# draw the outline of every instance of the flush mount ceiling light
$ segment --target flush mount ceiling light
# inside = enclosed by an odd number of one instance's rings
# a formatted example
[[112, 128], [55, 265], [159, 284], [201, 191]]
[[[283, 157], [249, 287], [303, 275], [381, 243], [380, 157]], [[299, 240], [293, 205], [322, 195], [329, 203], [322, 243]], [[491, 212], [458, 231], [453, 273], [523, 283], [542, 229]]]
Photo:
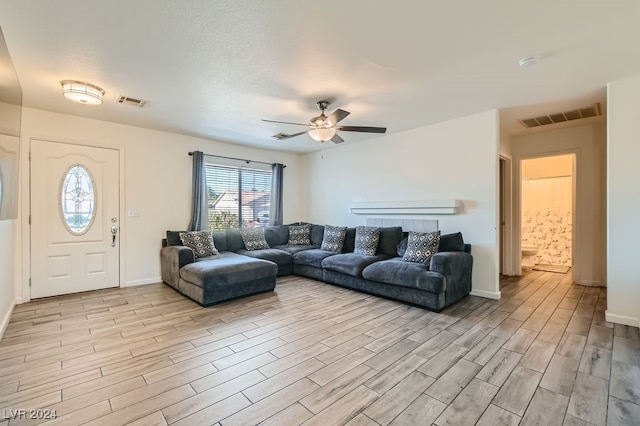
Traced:
[[72, 80], [64, 80], [60, 82], [63, 89], [63, 95], [68, 99], [80, 103], [88, 105], [97, 105], [102, 104], [102, 98], [105, 93], [105, 91], [101, 88], [92, 84], [84, 82]]

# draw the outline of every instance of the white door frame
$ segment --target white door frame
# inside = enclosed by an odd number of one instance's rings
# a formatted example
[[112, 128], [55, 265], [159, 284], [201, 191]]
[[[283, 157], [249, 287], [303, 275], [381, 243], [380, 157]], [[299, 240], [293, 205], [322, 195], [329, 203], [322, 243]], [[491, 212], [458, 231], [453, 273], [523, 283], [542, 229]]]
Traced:
[[513, 161], [510, 156], [500, 155], [498, 160], [504, 164], [501, 170], [499, 191], [502, 191], [502, 217], [505, 225], [500, 224], [500, 239], [502, 258], [502, 275], [513, 276], [518, 275], [519, 271], [516, 266], [519, 261], [519, 256], [517, 260], [514, 255], [513, 219], [514, 215], [513, 210]]
[[[105, 144], [87, 143], [80, 141], [68, 141], [42, 137], [32, 137], [23, 142], [26, 148], [20, 150], [21, 154], [22, 180], [21, 188], [22, 204], [23, 209], [21, 214], [22, 226], [22, 236], [21, 240], [22, 246], [22, 279], [21, 292], [16, 294], [16, 303], [24, 303], [31, 300], [30, 282], [31, 266], [31, 230], [30, 223], [31, 199], [30, 195], [31, 179], [31, 165], [30, 161], [31, 151], [31, 141], [35, 140], [81, 146], [112, 149], [118, 151], [119, 161], [118, 179], [119, 195], [119, 218], [126, 218], [125, 193], [125, 148], [121, 146], [114, 146]], [[119, 288], [126, 287], [126, 237], [127, 227], [126, 220], [121, 219], [119, 234], [120, 241], [119, 252]]]
[[564, 150], [543, 152], [532, 154], [518, 156], [514, 165], [514, 177], [513, 230], [513, 259], [516, 263], [516, 271], [518, 276], [522, 274], [521, 259], [521, 241], [522, 225], [521, 221], [522, 199], [522, 171], [521, 164], [523, 160], [552, 157], [573, 154], [572, 187], [572, 247], [571, 251], [572, 263], [571, 273], [573, 282], [580, 283], [580, 261], [579, 256], [576, 256], [576, 248], [580, 246], [579, 236], [576, 230], [578, 227], [576, 205], [578, 175], [580, 172], [578, 165], [580, 161], [581, 150], [578, 148]]

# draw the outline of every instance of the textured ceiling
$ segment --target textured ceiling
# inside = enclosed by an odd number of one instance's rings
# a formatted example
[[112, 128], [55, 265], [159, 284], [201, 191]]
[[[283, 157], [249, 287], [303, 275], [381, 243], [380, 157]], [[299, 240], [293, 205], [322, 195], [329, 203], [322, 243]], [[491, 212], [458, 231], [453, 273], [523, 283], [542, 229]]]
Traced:
[[[501, 130], [511, 133], [521, 128], [516, 119], [605, 101], [606, 82], [639, 74], [640, 2], [635, 0], [467, 1], [401, 0], [397, 1], [215, 0], [164, 1], [154, 0], [1, 0], [0, 24], [23, 89], [25, 106], [265, 148], [304, 152], [319, 149], [319, 145], [305, 135], [285, 141], [274, 140], [271, 135], [299, 131], [299, 127], [261, 122], [261, 118], [305, 123], [316, 114], [315, 101], [327, 98], [334, 100], [328, 111], [338, 107], [352, 112], [342, 124], [384, 126], [394, 133], [485, 110], [501, 109]], [[106, 89], [105, 104], [96, 107], [73, 104], [61, 96], [60, 80], [73, 79], [91, 82]], [[143, 109], [115, 103], [118, 94], [150, 101]], [[529, 69], [519, 69], [519, 58], [536, 55], [541, 61]], [[377, 136], [344, 132], [347, 143]]]

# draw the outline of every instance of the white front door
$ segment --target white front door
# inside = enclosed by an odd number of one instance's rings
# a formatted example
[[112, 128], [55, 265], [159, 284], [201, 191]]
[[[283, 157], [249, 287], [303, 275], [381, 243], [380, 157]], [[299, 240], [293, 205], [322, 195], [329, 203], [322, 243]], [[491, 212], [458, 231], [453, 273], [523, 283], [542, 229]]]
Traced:
[[33, 140], [31, 146], [31, 298], [37, 298], [119, 286], [119, 154], [118, 150]]

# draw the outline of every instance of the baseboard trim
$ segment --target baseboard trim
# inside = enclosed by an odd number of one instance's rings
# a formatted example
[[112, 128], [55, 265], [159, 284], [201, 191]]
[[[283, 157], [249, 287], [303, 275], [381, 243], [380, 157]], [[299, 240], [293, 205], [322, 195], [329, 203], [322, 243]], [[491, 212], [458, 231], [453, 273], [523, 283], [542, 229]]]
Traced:
[[491, 299], [495, 300], [499, 300], [501, 297], [501, 292], [491, 292], [482, 290], [472, 289], [470, 293], [470, 295], [482, 297]]
[[611, 313], [607, 310], [605, 313], [605, 320], [609, 322], [630, 326], [636, 327], [640, 327], [640, 319], [638, 318], [630, 317]]
[[142, 285], [154, 284], [158, 283], [162, 283], [162, 278], [160, 277], [151, 277], [153, 278], [149, 278], [137, 280], [127, 281], [125, 285], [125, 287], [130, 287]]
[[0, 340], [1, 340], [8, 325], [10, 321], [10, 319], [16, 304], [16, 301], [14, 300], [11, 305], [7, 313], [0, 324]]
[[600, 281], [578, 280], [576, 283], [583, 286], [594, 287], [607, 287], [606, 282]]

